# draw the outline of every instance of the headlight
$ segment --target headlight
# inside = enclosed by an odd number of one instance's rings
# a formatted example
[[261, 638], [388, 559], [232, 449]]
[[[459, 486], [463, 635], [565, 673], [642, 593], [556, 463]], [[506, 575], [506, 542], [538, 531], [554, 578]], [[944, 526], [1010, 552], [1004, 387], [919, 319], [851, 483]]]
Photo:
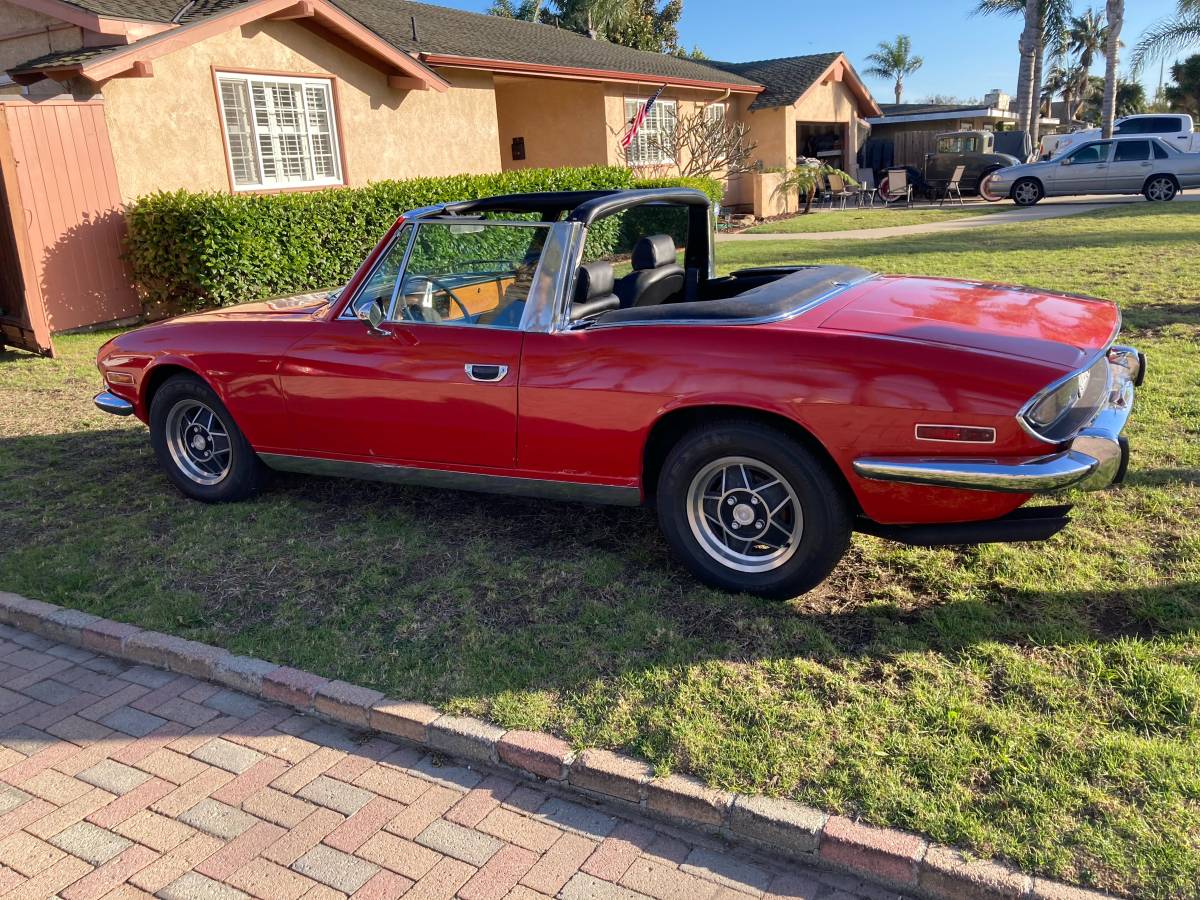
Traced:
[[1030, 408], [1025, 414], [1030, 423], [1040, 428], [1048, 428], [1061, 419], [1078, 401], [1084, 394], [1090, 377], [1089, 372], [1084, 371], [1069, 379]]
[[1070, 439], [1095, 416], [1106, 400], [1112, 379], [1108, 354], [1102, 354], [1087, 368], [1078, 371], [1053, 384], [1030, 400], [1017, 417], [1026, 431], [1047, 442], [1056, 443]]

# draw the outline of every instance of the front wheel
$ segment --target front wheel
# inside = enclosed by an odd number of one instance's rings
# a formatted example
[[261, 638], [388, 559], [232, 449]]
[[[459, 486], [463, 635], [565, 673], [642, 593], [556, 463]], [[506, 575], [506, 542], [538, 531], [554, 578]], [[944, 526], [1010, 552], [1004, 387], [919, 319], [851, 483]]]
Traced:
[[1017, 181], [1012, 188], [1011, 197], [1018, 206], [1026, 207], [1032, 206], [1039, 202], [1044, 196], [1044, 191], [1040, 183], [1035, 178], [1024, 178]]
[[1168, 202], [1174, 199], [1178, 192], [1178, 185], [1173, 177], [1166, 175], [1156, 175], [1147, 180], [1143, 192], [1147, 200], [1154, 202]]
[[719, 588], [777, 599], [793, 598], [822, 583], [848, 549], [852, 517], [833, 473], [812, 453], [781, 431], [755, 422], [732, 422], [698, 429], [684, 436], [669, 453], [659, 480], [657, 497], [660, 526], [671, 548], [700, 580]]
[[210, 503], [237, 501], [255, 494], [267, 483], [269, 471], [258, 457], [215, 392], [198, 378], [186, 374], [170, 377], [155, 393], [150, 406], [150, 428], [152, 445], [160, 465], [179, 490], [191, 498]]
[[1004, 198], [1004, 194], [993, 192], [990, 188], [990, 183], [998, 169], [994, 169], [985, 173], [981, 178], [978, 189], [978, 192], [981, 198], [988, 202], [998, 202]]

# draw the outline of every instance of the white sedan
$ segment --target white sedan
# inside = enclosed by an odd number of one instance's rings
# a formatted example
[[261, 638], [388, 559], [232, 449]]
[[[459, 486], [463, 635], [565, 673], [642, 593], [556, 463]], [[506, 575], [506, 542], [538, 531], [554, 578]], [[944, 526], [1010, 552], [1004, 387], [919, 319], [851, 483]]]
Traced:
[[1200, 186], [1200, 153], [1182, 153], [1159, 138], [1131, 136], [1092, 141], [1070, 149], [1053, 159], [1000, 169], [988, 177], [981, 185], [981, 192], [993, 199], [1009, 197], [1019, 206], [1031, 206], [1048, 196], [1096, 194], [1142, 194], [1151, 201], [1170, 201], [1182, 190]]

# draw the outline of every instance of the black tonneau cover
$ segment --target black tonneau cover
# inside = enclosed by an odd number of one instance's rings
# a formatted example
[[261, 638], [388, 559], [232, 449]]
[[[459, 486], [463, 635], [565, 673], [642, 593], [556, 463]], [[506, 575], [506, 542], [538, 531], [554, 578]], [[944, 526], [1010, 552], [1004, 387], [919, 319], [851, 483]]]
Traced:
[[850, 266], [816, 266], [807, 267], [769, 283], [726, 298], [612, 310], [597, 317], [594, 322], [601, 325], [642, 322], [710, 321], [736, 323], [740, 321], [782, 318], [800, 311], [804, 306], [842, 287], [871, 277], [872, 273], [864, 269]]

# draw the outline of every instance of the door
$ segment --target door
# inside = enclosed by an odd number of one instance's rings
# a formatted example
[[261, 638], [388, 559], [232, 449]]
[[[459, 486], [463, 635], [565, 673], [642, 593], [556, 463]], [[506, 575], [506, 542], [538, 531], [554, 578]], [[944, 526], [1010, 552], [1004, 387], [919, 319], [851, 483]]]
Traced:
[[1113, 156], [1109, 167], [1106, 191], [1114, 193], [1137, 193], [1141, 191], [1146, 179], [1152, 172], [1152, 148], [1150, 139], [1142, 140], [1126, 140], [1116, 141]]
[[1047, 192], [1057, 194], [1086, 194], [1102, 192], [1106, 189], [1111, 142], [1091, 142], [1070, 153], [1062, 159], [1058, 166], [1053, 168], [1053, 188]]
[[[523, 335], [521, 324], [525, 301], [549, 226], [436, 221], [403, 228], [340, 318], [329, 320], [289, 350], [280, 372], [292, 427], [291, 453], [372, 461], [494, 469], [512, 468], [515, 463], [517, 431], [517, 388]], [[374, 303], [384, 306], [385, 320], [377, 330], [356, 318], [355, 311]]]
[[17, 188], [16, 161], [13, 155], [4, 107], [0, 104], [0, 348], [5, 344], [49, 356], [54, 356], [53, 348], [33, 270], [23, 208]]

